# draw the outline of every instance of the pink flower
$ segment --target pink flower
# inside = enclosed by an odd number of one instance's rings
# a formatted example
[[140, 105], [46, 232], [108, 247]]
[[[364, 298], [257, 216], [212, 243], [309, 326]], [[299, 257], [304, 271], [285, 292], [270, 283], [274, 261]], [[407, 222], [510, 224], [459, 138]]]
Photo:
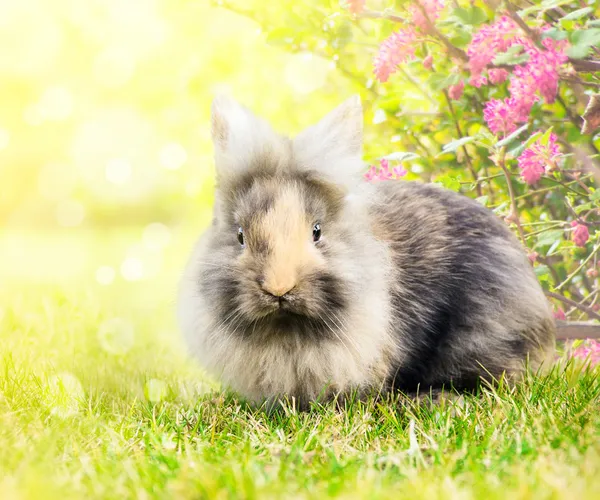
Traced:
[[[443, 0], [415, 0], [415, 3], [420, 3], [420, 5], [414, 5], [409, 7], [409, 12], [411, 13], [413, 22], [418, 28], [424, 32], [429, 32], [429, 24], [426, 18], [433, 24], [439, 18], [440, 14], [444, 7], [444, 4]], [[423, 14], [423, 10], [427, 13], [427, 17]]]
[[600, 341], [592, 339], [587, 339], [582, 342], [575, 345], [572, 342], [568, 350], [568, 354], [571, 357], [588, 363], [590, 367], [594, 367], [600, 363]]
[[369, 169], [364, 175], [365, 179], [368, 181], [374, 180], [377, 178], [378, 174], [377, 167], [373, 165], [369, 167]]
[[502, 100], [497, 99], [493, 99], [486, 103], [484, 110], [484, 118], [490, 130], [497, 135], [501, 134], [505, 135], [510, 133], [517, 129], [517, 123], [525, 120], [522, 120], [515, 102], [512, 98]]
[[527, 254], [528, 258], [532, 264], [536, 262], [539, 256], [538, 252], [532, 251]]
[[365, 0], [348, 0], [347, 3], [347, 7], [349, 11], [353, 14], [359, 14], [364, 10], [365, 4]]
[[423, 59], [423, 67], [428, 70], [431, 70], [433, 62], [433, 58], [431, 54], [430, 54]]
[[471, 76], [470, 81], [469, 79], [469, 84], [477, 88], [479, 88], [483, 85], [487, 85], [487, 78], [484, 76], [480, 75], [478, 76]]
[[539, 139], [528, 148], [524, 150], [518, 159], [518, 165], [521, 170], [521, 175], [526, 182], [531, 185], [536, 183], [544, 173], [550, 170], [556, 166], [556, 160], [560, 157], [561, 153], [557, 141], [557, 136], [551, 132], [546, 145], [542, 145]]
[[375, 165], [371, 166], [364, 176], [367, 181], [382, 181], [395, 179], [399, 179], [407, 174], [407, 170], [400, 165], [395, 167], [391, 172], [389, 166], [389, 161], [385, 158], [380, 159], [380, 165], [379, 170]]
[[464, 88], [464, 81], [460, 81], [458, 84], [450, 86], [448, 89], [448, 95], [451, 99], [455, 100], [459, 100], [462, 96]]
[[390, 172], [389, 167], [389, 161], [384, 158], [380, 160], [379, 180], [388, 180], [392, 178], [392, 172]]
[[394, 167], [393, 172], [397, 179], [398, 178], [405, 176], [407, 174], [407, 170], [401, 165]]
[[493, 84], [498, 84], [504, 82], [507, 78], [509, 74], [507, 70], [501, 69], [490, 69], [488, 72], [489, 82]]
[[589, 238], [589, 231], [586, 225], [580, 223], [574, 220], [571, 224], [572, 228], [573, 226], [572, 239], [576, 246], [583, 247], [585, 246]]
[[505, 52], [510, 46], [514, 44], [516, 36], [521, 34], [519, 27], [507, 16], [502, 16], [499, 20], [492, 24], [483, 26], [473, 37], [467, 49], [467, 54], [469, 57], [469, 67], [473, 77], [479, 76], [483, 71], [493, 60], [498, 53]]
[[394, 33], [381, 43], [379, 51], [374, 60], [374, 72], [377, 79], [382, 82], [386, 82], [391, 74], [396, 71], [398, 65], [410, 59], [414, 58], [415, 54], [416, 32], [411, 27]]
[[558, 320], [566, 320], [566, 318], [565, 313], [563, 309], [559, 307], [556, 307], [553, 313], [554, 318]]

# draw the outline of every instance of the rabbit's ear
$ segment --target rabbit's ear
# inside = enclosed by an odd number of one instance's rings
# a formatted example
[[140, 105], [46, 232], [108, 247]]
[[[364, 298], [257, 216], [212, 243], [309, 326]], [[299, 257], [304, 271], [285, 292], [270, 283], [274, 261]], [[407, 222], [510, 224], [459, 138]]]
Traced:
[[233, 98], [223, 95], [219, 95], [213, 100], [212, 109], [212, 136], [215, 152], [215, 160], [217, 175], [220, 181], [229, 179], [245, 172], [256, 163], [256, 159], [267, 155], [272, 156], [276, 160], [283, 152], [285, 144], [281, 137], [273, 131], [266, 121], [254, 115], [250, 110], [236, 102]]
[[319, 171], [338, 183], [344, 183], [351, 178], [355, 178], [364, 168], [362, 160], [363, 120], [360, 97], [357, 94], [344, 102], [326, 116], [318, 123], [299, 134], [294, 141], [294, 154], [299, 168]]

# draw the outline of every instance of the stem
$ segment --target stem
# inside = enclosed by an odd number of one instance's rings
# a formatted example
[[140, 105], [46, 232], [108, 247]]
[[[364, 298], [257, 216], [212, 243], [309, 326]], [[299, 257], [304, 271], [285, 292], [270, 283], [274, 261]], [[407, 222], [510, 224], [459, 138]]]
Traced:
[[577, 72], [584, 73], [595, 73], [600, 72], [600, 61], [590, 60], [575, 59], [569, 58], [569, 61]]
[[549, 297], [560, 301], [575, 308], [584, 312], [591, 318], [600, 319], [600, 314], [596, 313], [593, 309], [570, 299], [558, 294], [549, 291], [545, 291], [545, 295]]
[[[464, 145], [461, 147], [464, 152], [468, 167], [471, 174], [476, 185], [476, 189], [478, 197], [482, 197], [482, 191], [481, 186], [479, 182], [477, 182], [478, 177], [476, 172], [472, 164], [471, 158], [467, 150], [466, 145]], [[446, 89], [443, 92], [456, 128], [458, 134], [461, 139], [464, 137], [450, 98]]]
[[397, 15], [387, 11], [380, 12], [374, 11], [366, 10], [356, 16], [360, 19], [362, 18], [369, 19], [386, 19], [394, 22], [401, 23], [405, 23], [407, 20]]
[[501, 147], [498, 157], [498, 164], [504, 172], [511, 202], [511, 212], [508, 218], [510, 221], [514, 221], [517, 227], [519, 234], [524, 246], [527, 248], [526, 240], [523, 229], [520, 223], [516, 200], [510, 172], [506, 166], [505, 159], [506, 147]]
[[427, 31], [441, 41], [448, 50], [451, 55], [465, 62], [467, 62], [469, 59], [466, 53], [461, 49], [453, 45], [447, 37], [437, 30], [434, 23], [430, 19], [427, 10], [423, 6], [419, 0], [414, 1], [426, 20], [428, 27]]
[[556, 287], [556, 291], [559, 291], [571, 281], [585, 266], [597, 253], [600, 249], [600, 244], [597, 245], [581, 264], [569, 275], [567, 277], [563, 282]]

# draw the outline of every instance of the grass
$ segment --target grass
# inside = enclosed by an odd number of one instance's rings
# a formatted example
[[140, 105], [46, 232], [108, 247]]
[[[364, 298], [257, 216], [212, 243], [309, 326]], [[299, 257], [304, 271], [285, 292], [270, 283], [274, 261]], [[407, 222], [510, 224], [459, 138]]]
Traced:
[[[100, 265], [117, 262], [139, 241], [139, 234], [131, 232], [116, 235], [55, 236], [11, 234], [0, 239], [0, 498], [267, 498], [271, 497], [424, 498], [596, 498], [600, 487], [600, 379], [597, 371], [586, 371], [576, 364], [557, 367], [548, 377], [532, 378], [517, 388], [504, 387], [435, 407], [418, 407], [400, 400], [351, 404], [343, 412], [327, 405], [300, 414], [288, 406], [281, 414], [270, 415], [250, 409], [222, 391], [186, 358], [171, 315], [176, 279], [191, 238], [175, 234], [171, 245], [162, 252], [162, 270], [154, 277], [132, 283], [118, 278], [108, 287], [94, 281], [94, 270]], [[69, 262], [75, 261], [72, 251], [85, 255], [76, 274], [63, 279]], [[26, 240], [22, 253], [12, 251]]]

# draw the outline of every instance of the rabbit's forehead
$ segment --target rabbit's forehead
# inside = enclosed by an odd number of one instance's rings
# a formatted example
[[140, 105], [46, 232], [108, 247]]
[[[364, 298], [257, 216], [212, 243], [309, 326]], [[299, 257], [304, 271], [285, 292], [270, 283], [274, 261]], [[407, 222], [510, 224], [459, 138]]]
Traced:
[[321, 192], [310, 185], [294, 180], [283, 182], [279, 179], [266, 179], [261, 182], [257, 182], [238, 199], [234, 211], [234, 216], [240, 224], [248, 226], [259, 225], [273, 229], [278, 226], [285, 225], [297, 225], [322, 216], [328, 211], [328, 201]]

